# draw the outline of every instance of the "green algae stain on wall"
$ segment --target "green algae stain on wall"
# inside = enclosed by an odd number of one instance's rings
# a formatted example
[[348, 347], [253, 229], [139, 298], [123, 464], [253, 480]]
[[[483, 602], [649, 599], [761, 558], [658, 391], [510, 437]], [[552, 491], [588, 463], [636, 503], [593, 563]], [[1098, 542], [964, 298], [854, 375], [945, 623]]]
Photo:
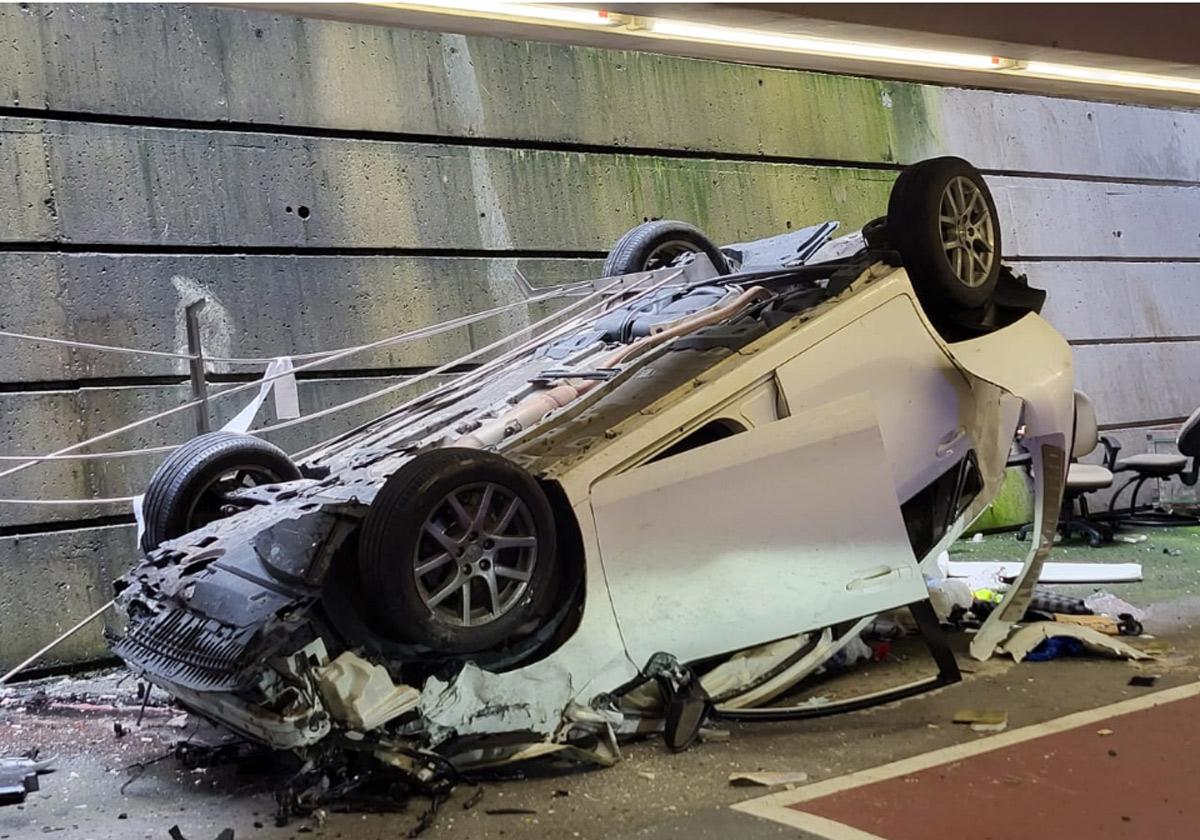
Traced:
[[941, 129], [943, 122], [941, 89], [909, 83], [893, 82], [887, 84], [887, 93], [892, 117], [889, 123], [891, 143], [896, 152], [896, 162], [908, 164], [939, 154], [944, 147], [941, 137]]
[[483, 104], [488, 134], [650, 149], [704, 151], [824, 160], [884, 162], [902, 161], [925, 119], [920, 85], [865, 78], [754, 66], [630, 51], [511, 42], [483, 37], [467, 37], [467, 43], [480, 89], [488, 92]]

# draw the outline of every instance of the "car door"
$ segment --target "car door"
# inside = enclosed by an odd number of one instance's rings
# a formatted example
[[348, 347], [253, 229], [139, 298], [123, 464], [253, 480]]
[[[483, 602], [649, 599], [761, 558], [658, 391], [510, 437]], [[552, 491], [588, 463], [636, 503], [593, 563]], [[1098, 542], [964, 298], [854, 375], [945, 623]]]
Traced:
[[904, 605], [927, 597], [887, 473], [886, 455], [871, 398], [858, 393], [602, 479], [592, 486], [592, 506], [607, 587], [628, 653], [640, 665], [663, 650], [685, 661], [726, 652]]
[[899, 502], [906, 501], [962, 460], [974, 445], [967, 432], [975, 412], [975, 399], [968, 376], [955, 365], [918, 314], [911, 297], [899, 295], [860, 317], [778, 368], [777, 377], [792, 412], [857, 393], [870, 393], [877, 413], [891, 475]]

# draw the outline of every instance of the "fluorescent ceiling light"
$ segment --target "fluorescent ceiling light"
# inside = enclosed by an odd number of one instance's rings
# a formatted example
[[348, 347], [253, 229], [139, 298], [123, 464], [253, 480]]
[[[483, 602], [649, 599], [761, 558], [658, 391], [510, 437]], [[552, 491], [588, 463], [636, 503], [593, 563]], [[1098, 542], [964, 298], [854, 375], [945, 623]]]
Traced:
[[439, 0], [439, 2], [421, 3], [384, 3], [372, 4], [434, 13], [461, 14], [479, 17], [517, 19], [534, 22], [583, 26], [613, 26], [617, 22], [609, 17], [606, 11], [559, 5], [549, 5], [515, 2], [488, 2], [484, 0]]
[[563, 27], [604, 27], [613, 31], [645, 38], [690, 41], [849, 59], [968, 70], [1054, 79], [1089, 84], [1200, 94], [1200, 79], [1150, 74], [1076, 65], [1065, 65], [1034, 61], [1026, 62], [994, 56], [777, 33], [765, 30], [717, 26], [678, 20], [630, 16], [563, 3], [490, 2], [486, 0], [438, 0], [424, 3], [367, 2], [372, 5], [430, 13], [516, 21]]
[[890, 62], [988, 71], [1011, 66], [1012, 62], [998, 57], [847, 41], [770, 33], [763, 30], [741, 29], [706, 25], [666, 19], [648, 20], [647, 30], [654, 35], [689, 40], [858, 59], [870, 59]]
[[1063, 65], [1040, 62], [1028, 62], [1020, 65], [1017, 69], [1021, 74], [1046, 78], [1062, 79], [1089, 83], [1127, 87], [1196, 93], [1200, 93], [1200, 79], [1192, 79], [1181, 77], [1155, 75], [1076, 65]]

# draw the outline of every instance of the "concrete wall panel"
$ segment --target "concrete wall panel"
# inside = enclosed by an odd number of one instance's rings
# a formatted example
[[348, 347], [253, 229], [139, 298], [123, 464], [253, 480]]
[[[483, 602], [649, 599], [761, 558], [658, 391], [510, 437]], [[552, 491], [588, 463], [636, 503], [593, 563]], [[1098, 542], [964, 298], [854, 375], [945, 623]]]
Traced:
[[[4, 239], [159, 246], [334, 247], [579, 251], [603, 252], [623, 231], [644, 218], [682, 218], [692, 221], [720, 241], [735, 241], [833, 217], [854, 228], [884, 211], [893, 172], [855, 168], [457, 146], [122, 127], [50, 121], [41, 130], [49, 181], [13, 196], [30, 210], [16, 216]], [[1005, 236], [1004, 252], [1014, 257], [1063, 256], [1200, 259], [1200, 186], [1113, 184], [1000, 175], [990, 177]], [[30, 120], [0, 120], [0, 138], [15, 133], [21, 145], [29, 142]], [[53, 235], [43, 217], [47, 201], [54, 204]]]
[[1013, 264], [1014, 270], [1027, 274], [1031, 285], [1047, 290], [1047, 300], [1042, 314], [1071, 341], [1077, 343], [1137, 339], [1148, 340], [1200, 335], [1196, 314], [1200, 311], [1200, 265], [1191, 263], [1081, 262], [1032, 262]]
[[1200, 367], [1196, 363], [1200, 349], [1200, 341], [1183, 341], [1083, 346], [1075, 347], [1076, 385], [1093, 399], [1099, 424], [1115, 427], [1130, 426], [1150, 422], [1159, 423], [1186, 418], [1200, 405]]
[[54, 195], [48, 175], [41, 134], [41, 122], [18, 120], [4, 120], [0, 132], [0, 208], [0, 242], [25, 239], [40, 240], [52, 238], [56, 229]]
[[[48, 120], [42, 134], [52, 183], [70, 183], [57, 197], [56, 239], [64, 242], [162, 246], [341, 247], [449, 249], [605, 251], [626, 229], [647, 218], [686, 218], [722, 241], [736, 241], [834, 217], [854, 227], [884, 212], [893, 172], [863, 169], [458, 146], [142, 128]], [[45, 228], [30, 222], [5, 233], [7, 240], [45, 239]], [[10, 121], [0, 120], [0, 137]]]
[[768, 155], [843, 161], [910, 162], [935, 154], [962, 154], [986, 169], [1132, 178], [1200, 181], [1200, 164], [1193, 151], [1200, 142], [1200, 114], [1195, 113], [766, 68], [632, 52], [502, 40], [291, 18], [266, 12], [188, 6], [163, 15], [160, 6], [69, 6], [64, 8], [0, 6], [0, 43], [9, 46], [10, 60], [0, 62], [0, 86], [15, 104], [36, 108], [184, 120], [273, 124], [314, 128]]
[[[186, 352], [185, 306], [201, 296], [208, 302], [200, 317], [206, 355], [253, 358], [298, 354], [368, 343], [462, 315], [521, 301], [514, 272], [519, 271], [534, 285], [553, 285], [599, 274], [599, 260], [549, 260], [365, 256], [124, 255], [0, 252], [0, 277], [13, 278], [8, 294], [0, 295], [0, 328], [20, 333], [146, 349]], [[0, 351], [6, 356], [2, 381], [13, 383], [137, 376], [187, 375], [186, 361], [81, 350], [0, 337]], [[534, 304], [419, 342], [400, 344], [338, 360], [319, 370], [386, 368], [438, 365], [488, 344], [548, 314], [551, 304]], [[255, 368], [217, 364], [213, 370], [249, 372]]]
[[989, 177], [1004, 233], [1003, 252], [1013, 258], [1067, 256], [1175, 260], [1200, 258], [1200, 187], [1121, 185], [1090, 182], [1006, 177]]
[[[26, 536], [0, 537], [0, 668], [12, 667], [112, 598], [112, 580], [127, 569], [136, 555], [133, 526], [108, 526]], [[59, 646], [37, 664], [42, 667], [97, 658], [107, 651], [103, 636], [105, 621], [97, 620]], [[116, 621], [112, 611], [104, 617], [110, 622]]]

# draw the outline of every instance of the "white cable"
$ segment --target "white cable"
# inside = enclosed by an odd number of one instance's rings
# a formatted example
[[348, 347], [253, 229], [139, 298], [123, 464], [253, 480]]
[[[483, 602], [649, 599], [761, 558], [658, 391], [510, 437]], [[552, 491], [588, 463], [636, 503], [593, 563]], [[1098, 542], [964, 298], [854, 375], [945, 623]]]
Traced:
[[0, 455], [0, 461], [26, 461], [30, 460], [45, 461], [67, 461], [113, 459], [132, 457], [148, 454], [166, 453], [178, 448], [178, 445], [164, 445], [130, 450], [116, 450], [94, 453], [75, 453], [63, 455], [46, 456], [26, 455]]
[[22, 340], [95, 350], [106, 352], [163, 357], [186, 360], [191, 360], [196, 357], [191, 355], [162, 351], [138, 349], [40, 336], [0, 330], [0, 336]]
[[91, 505], [114, 504], [129, 504], [137, 497], [131, 496], [121, 497], [72, 499], [39, 499], [17, 498], [0, 498], [0, 504], [11, 505]]
[[[603, 309], [608, 303], [602, 294], [625, 281], [617, 280], [534, 324], [513, 334], [509, 338], [534, 329], [582, 305], [592, 298], [602, 296], [601, 300], [573, 316], [570, 320], [548, 331], [546, 335], [529, 340], [476, 369], [446, 384], [445, 388], [460, 387], [484, 376], [510, 359], [542, 344], [573, 328], [584, 316], [597, 309]], [[624, 301], [623, 305], [628, 305], [657, 290], [683, 273], [681, 268]], [[302, 450], [296, 455], [306, 457], [327, 447], [331, 447], [347, 435], [358, 430], [351, 430], [319, 444]], [[395, 415], [430, 397], [427, 392], [391, 410], [388, 415]], [[353, 402], [364, 402], [398, 388], [394, 386], [376, 393], [366, 395]], [[503, 340], [465, 356], [464, 360], [486, 352], [500, 344]], [[257, 430], [263, 433], [294, 424], [294, 420]], [[427, 372], [424, 376], [437, 375], [438, 369]], [[328, 457], [332, 452], [321, 452], [322, 457]], [[369, 425], [377, 424], [382, 418], [371, 421]], [[324, 413], [332, 413], [333, 409], [329, 409]]]
[[115, 599], [112, 599], [73, 626], [0, 677], [0, 687], [12, 678], [66, 639], [77, 632], [98, 617], [115, 604]]
[[[464, 356], [398, 383], [349, 401], [302, 417], [249, 431], [256, 436], [294, 426], [359, 405], [438, 375], [469, 360], [492, 351], [519, 336], [533, 331], [579, 307], [625, 281], [617, 280], [532, 324], [526, 326]], [[49, 455], [34, 457], [24, 464], [0, 473], [1, 478], [43, 461], [95, 457], [124, 457], [139, 454], [174, 450], [177, 446], [168, 446], [85, 455], [64, 456], [72, 449], [81, 447], [197, 404], [193, 401]], [[456, 385], [478, 378], [504, 360], [525, 351], [529, 345], [542, 343], [561, 333], [589, 311], [606, 306], [606, 301], [602, 300], [538, 338], [525, 343], [478, 369], [464, 374], [452, 384]], [[0, 498], [0, 504], [21, 505], [85, 505], [129, 503], [135, 500], [136, 496], [94, 499], [38, 499]], [[514, 306], [509, 305], [415, 331], [435, 334], [456, 321], [465, 319], [480, 320]], [[261, 385], [305, 368], [318, 366], [319, 361], [276, 376], [263, 378], [217, 394], [214, 398], [256, 385]], [[634, 295], [627, 303], [636, 301], [678, 277], [683, 271], [677, 271]], [[400, 338], [392, 337], [369, 345], [363, 345], [340, 352], [347, 355]], [[514, 304], [523, 305], [559, 296], [560, 291]], [[428, 395], [424, 394], [394, 409], [393, 413], [403, 410]], [[300, 451], [297, 456], [317, 449], [339, 439], [335, 439]], [[15, 460], [23, 456], [0, 456], [4, 460]]]
[[[435, 326], [424, 328], [357, 347], [301, 365], [275, 375], [239, 385], [217, 393], [209, 398], [209, 402], [260, 386], [265, 383], [292, 376], [296, 373], [330, 363], [354, 354], [403, 339], [407, 340], [432, 336], [497, 315], [515, 308], [553, 298], [560, 293], [555, 293], [495, 308], [471, 315], [449, 320]], [[48, 454], [34, 458], [0, 472], [0, 479], [42, 463], [44, 459], [67, 454], [158, 420], [196, 407], [203, 403], [199, 400], [192, 400], [178, 406], [133, 422]]]

